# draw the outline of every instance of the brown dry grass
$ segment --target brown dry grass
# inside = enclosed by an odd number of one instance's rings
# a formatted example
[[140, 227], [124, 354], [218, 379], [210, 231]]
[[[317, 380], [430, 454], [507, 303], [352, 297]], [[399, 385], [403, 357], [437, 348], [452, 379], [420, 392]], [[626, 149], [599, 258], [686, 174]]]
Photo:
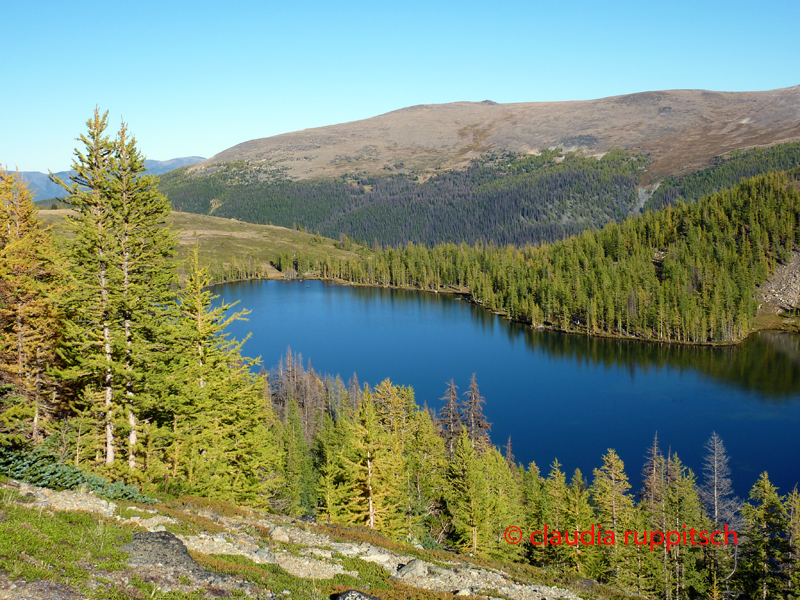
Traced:
[[800, 86], [763, 92], [710, 92], [702, 90], [679, 90], [648, 92], [585, 101], [500, 104], [488, 102], [464, 102], [409, 107], [364, 120], [300, 131], [241, 143], [189, 169], [198, 173], [216, 163], [243, 160], [259, 165], [286, 168], [289, 176], [297, 178], [334, 177], [360, 172], [416, 172], [424, 177], [433, 171], [459, 167], [488, 150], [526, 153], [559, 146], [568, 150], [582, 147], [594, 155], [616, 147], [652, 155], [652, 180], [706, 167], [712, 158], [738, 148], [761, 146], [800, 139]]
[[[169, 223], [173, 231], [178, 231], [177, 260], [184, 260], [193, 246], [199, 243], [201, 263], [210, 267], [212, 272], [217, 272], [236, 261], [239, 265], [251, 261], [261, 265], [270, 277], [278, 278], [282, 275], [269, 264], [280, 254], [303, 254], [313, 258], [353, 256], [353, 252], [342, 250], [335, 246], [336, 241], [309, 233], [275, 226], [247, 223], [237, 220], [173, 211]], [[39, 218], [47, 226], [52, 226], [55, 237], [63, 239], [69, 235], [66, 225], [66, 216], [73, 212], [67, 209], [39, 210]]]

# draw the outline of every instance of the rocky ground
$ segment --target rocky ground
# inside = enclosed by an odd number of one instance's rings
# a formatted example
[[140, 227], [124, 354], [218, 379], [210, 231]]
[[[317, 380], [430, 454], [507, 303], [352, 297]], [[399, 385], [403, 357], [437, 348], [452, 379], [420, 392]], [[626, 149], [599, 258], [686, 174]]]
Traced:
[[789, 263], [778, 266], [770, 277], [760, 288], [757, 299], [760, 305], [759, 309], [761, 314], [777, 314], [791, 310], [800, 305], [800, 252], [795, 252]]
[[[399, 582], [411, 588], [454, 595], [523, 600], [580, 599], [572, 591], [518, 580], [502, 570], [486, 568], [460, 558], [447, 562], [421, 559], [421, 548], [408, 549], [417, 555], [404, 554], [366, 542], [347, 542], [334, 539], [312, 524], [253, 513], [248, 516], [223, 516], [212, 511], [184, 509], [187, 519], [200, 517], [214, 523], [213, 531], [200, 531], [195, 534], [170, 533], [167, 528], [178, 530], [180, 517], [164, 514], [157, 505], [151, 509], [119, 507], [90, 493], [58, 492], [18, 482], [10, 482], [27, 504], [43, 511], [85, 511], [135, 527], [134, 539], [120, 548], [129, 555], [127, 569], [119, 571], [103, 571], [89, 567], [91, 587], [114, 584], [123, 589], [135, 577], [155, 585], [160, 598], [171, 592], [196, 593], [205, 598], [243, 597], [291, 600], [291, 591], [257, 585], [238, 577], [206, 570], [193, 557], [220, 555], [238, 555], [260, 565], [276, 565], [291, 576], [313, 581], [333, 579], [339, 573], [359, 579], [359, 572], [348, 569], [343, 563], [348, 559], [358, 559], [379, 566], [387, 580]], [[67, 586], [49, 581], [14, 580], [0, 571], [0, 599], [54, 600], [83, 597]], [[342, 600], [359, 600], [354, 596]]]

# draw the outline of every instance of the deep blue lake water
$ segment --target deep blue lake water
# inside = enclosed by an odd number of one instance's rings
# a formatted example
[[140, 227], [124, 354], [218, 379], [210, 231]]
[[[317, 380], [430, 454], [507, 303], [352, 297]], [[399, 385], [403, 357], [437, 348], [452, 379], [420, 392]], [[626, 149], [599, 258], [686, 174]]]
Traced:
[[246, 356], [261, 356], [263, 366], [271, 370], [290, 347], [319, 373], [340, 374], [345, 383], [355, 371], [361, 384], [374, 385], [385, 379], [415, 388], [417, 404], [438, 408], [451, 377], [463, 394], [475, 372], [495, 444], [503, 447], [510, 435], [517, 462], [535, 461], [545, 476], [556, 457], [569, 477], [577, 467], [589, 478], [608, 448], [614, 448], [624, 461], [635, 491], [639, 491], [644, 457], [657, 432], [662, 451], [673, 450], [700, 478], [704, 444], [714, 430], [722, 437], [731, 458], [734, 488], [744, 499], [760, 473], [767, 470], [771, 480], [784, 494], [800, 482], [800, 335], [763, 331], [736, 348], [695, 348], [591, 338], [540, 331], [510, 322], [454, 296], [393, 290], [339, 286], [317, 281], [261, 281], [230, 284], [213, 288], [220, 298], [252, 311], [248, 321], [231, 324], [229, 330], [236, 340], [253, 333], [243, 350]]

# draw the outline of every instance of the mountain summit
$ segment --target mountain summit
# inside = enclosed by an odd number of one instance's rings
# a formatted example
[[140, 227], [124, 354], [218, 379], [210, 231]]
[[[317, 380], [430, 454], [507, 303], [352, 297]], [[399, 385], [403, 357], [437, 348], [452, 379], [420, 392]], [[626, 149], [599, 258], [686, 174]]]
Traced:
[[358, 121], [299, 131], [240, 143], [190, 168], [195, 172], [216, 164], [243, 160], [266, 167], [281, 167], [289, 177], [298, 179], [334, 177], [354, 173], [414, 172], [421, 174], [465, 166], [472, 159], [489, 151], [522, 153], [537, 152], [543, 148], [583, 149], [593, 155], [617, 148], [652, 155], [651, 172], [655, 178], [690, 172], [707, 165], [710, 159], [730, 150], [800, 140], [800, 85], [788, 88], [758, 92], [717, 92], [702, 90], [653, 91], [584, 101], [497, 104], [491, 101], [417, 105]]

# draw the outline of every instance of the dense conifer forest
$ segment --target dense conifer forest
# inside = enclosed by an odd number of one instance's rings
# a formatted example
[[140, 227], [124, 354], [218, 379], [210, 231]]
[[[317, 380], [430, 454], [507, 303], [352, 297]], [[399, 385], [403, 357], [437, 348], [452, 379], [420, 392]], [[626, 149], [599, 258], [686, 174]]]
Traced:
[[523, 244], [534, 241], [552, 241], [594, 226], [601, 226], [613, 220], [620, 220], [636, 211], [638, 199], [636, 187], [645, 159], [617, 150], [598, 159], [546, 150], [536, 156], [491, 156], [475, 160], [466, 170], [441, 173], [422, 183], [407, 175], [355, 176], [334, 181], [288, 181], [275, 171], [264, 173], [244, 163], [223, 164], [210, 175], [187, 177], [185, 168], [162, 176], [161, 186], [176, 209], [289, 227], [298, 226], [335, 238], [341, 235], [371, 243], [395, 245], [408, 242], [421, 243], [493, 241], [500, 244]]
[[539, 155], [487, 155], [472, 162], [467, 169], [439, 174], [421, 183], [416, 175], [353, 175], [335, 180], [290, 181], [279, 168], [260, 167], [243, 162], [218, 165], [205, 174], [190, 176], [185, 168], [161, 176], [161, 188], [177, 210], [307, 229], [335, 239], [343, 235], [366, 243], [395, 246], [409, 242], [431, 245], [444, 242], [476, 242], [523, 245], [557, 240], [637, 214], [641, 208], [655, 209], [681, 201], [694, 202], [704, 195], [727, 189], [752, 176], [797, 168], [800, 164], [800, 142], [736, 152], [717, 159], [711, 168], [679, 178], [667, 177], [649, 198], [639, 183], [647, 168], [647, 159], [615, 149], [599, 159], [544, 149]]
[[432, 247], [413, 244], [382, 250], [351, 260], [308, 261], [300, 257], [278, 257], [277, 266], [282, 270], [289, 264], [300, 272], [362, 284], [407, 287], [435, 291], [456, 289], [466, 291], [473, 301], [518, 320], [563, 331], [685, 343], [739, 342], [751, 331], [758, 307], [755, 298], [756, 288], [780, 265], [788, 262], [800, 239], [800, 194], [792, 184], [799, 176], [776, 173], [747, 180], [730, 190], [711, 195], [692, 205], [682, 204], [634, 217], [548, 245], [519, 247], [488, 244], [442, 244]]
[[[720, 598], [725, 591], [761, 598], [800, 597], [800, 492], [780, 493], [762, 472], [745, 503], [732, 495], [724, 441], [710, 431], [705, 468], [699, 476], [684, 466], [667, 441], [655, 439], [642, 465], [624, 465], [613, 449], [599, 458], [593, 474], [565, 473], [556, 459], [551, 465], [517, 464], [510, 442], [502, 453], [491, 439], [477, 379], [443, 385], [441, 406], [419, 408], [411, 388], [386, 381], [371, 385], [316, 374], [290, 351], [273, 371], [254, 375], [255, 363], [241, 355], [241, 342], [226, 338], [225, 326], [245, 313], [231, 313], [228, 305], [214, 307], [210, 280], [194, 252], [185, 282], [179, 284], [171, 258], [176, 238], [164, 224], [170, 207], [123, 124], [114, 140], [106, 134], [107, 116], [94, 112], [73, 163], [77, 176], [64, 186], [74, 211], [72, 238], [60, 252], [37, 220], [30, 193], [15, 173], [0, 172], [0, 464], [20, 464], [32, 452], [158, 496], [188, 493], [223, 499], [296, 516], [313, 513], [318, 521], [362, 526], [399, 540], [502, 560], [528, 562], [558, 574], [588, 577], [647, 598]], [[800, 196], [785, 173], [754, 178], [691, 205], [680, 204], [543, 247], [447, 244], [429, 248], [410, 244], [348, 261], [287, 259], [286, 267], [369, 284], [468, 289], [475, 300], [536, 324], [550, 323], [563, 329], [689, 342], [739, 339], [747, 332], [755, 307], [751, 291], [794, 250], [800, 234]], [[670, 545], [641, 537], [649, 531], [689, 534], [691, 541]], [[592, 529], [615, 544], [577, 544], [574, 533]], [[542, 547], [525, 540], [548, 525], [551, 543]], [[520, 528], [522, 540], [508, 536], [509, 526]], [[738, 546], [720, 532], [736, 530]], [[636, 159], [619, 157], [627, 169]]]
[[744, 179], [767, 173], [792, 170], [800, 166], [800, 143], [787, 143], [765, 148], [756, 148], [745, 151], [737, 150], [726, 156], [717, 157], [712, 167], [679, 178], [672, 176], [668, 177], [663, 181], [644, 205], [645, 209], [656, 209], [682, 201], [693, 202], [705, 195], [733, 187]]

